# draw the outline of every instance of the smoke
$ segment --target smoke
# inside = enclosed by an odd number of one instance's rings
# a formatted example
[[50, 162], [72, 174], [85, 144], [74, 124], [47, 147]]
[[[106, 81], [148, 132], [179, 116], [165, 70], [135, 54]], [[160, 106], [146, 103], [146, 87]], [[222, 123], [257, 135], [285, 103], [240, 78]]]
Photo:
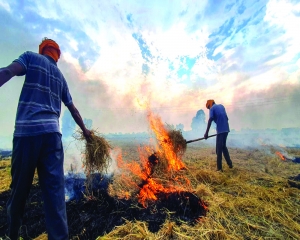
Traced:
[[63, 62], [61, 63], [61, 69], [70, 69], [67, 71], [63, 71], [68, 83], [73, 102], [79, 111], [82, 117], [91, 120], [95, 129], [102, 133], [136, 132], [147, 131], [146, 116], [145, 111], [137, 105], [137, 101], [136, 94], [134, 92], [125, 93], [119, 92], [113, 87], [107, 84], [100, 79], [89, 79], [81, 72], [80, 68], [77, 68], [73, 65]]
[[234, 98], [232, 105], [227, 106], [227, 110], [229, 118], [230, 127], [234, 130], [231, 134], [235, 136], [239, 144], [235, 143], [236, 146], [253, 146], [273, 145], [282, 146], [299, 147], [300, 121], [299, 123], [300, 113], [300, 105], [298, 104], [300, 100], [300, 84], [286, 84], [271, 85], [268, 89], [254, 92], [246, 91], [246, 89], [237, 89]]
[[228, 107], [231, 117], [231, 122], [236, 129], [248, 128], [257, 129], [279, 129], [283, 128], [300, 127], [299, 121], [298, 120], [300, 116], [300, 106], [298, 103], [300, 100], [300, 84], [294, 85], [283, 84], [279, 85], [273, 85], [269, 88], [265, 90], [254, 92], [249, 92], [241, 95], [237, 89], [232, 105]]
[[115, 148], [113, 149], [112, 149], [110, 154], [111, 160], [111, 161], [107, 170], [107, 174], [110, 175], [117, 173], [121, 172], [120, 171], [120, 170], [117, 165], [117, 160], [118, 156], [122, 153], [120, 148]]
[[62, 123], [62, 134], [64, 138], [71, 138], [74, 133], [76, 126], [76, 124], [71, 114], [68, 110], [65, 110], [63, 115], [61, 119]]

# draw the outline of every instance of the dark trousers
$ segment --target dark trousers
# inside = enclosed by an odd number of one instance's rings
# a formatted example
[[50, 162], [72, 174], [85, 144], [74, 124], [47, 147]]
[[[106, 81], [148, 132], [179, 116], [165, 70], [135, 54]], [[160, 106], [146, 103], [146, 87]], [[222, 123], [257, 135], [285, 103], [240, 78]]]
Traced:
[[216, 141], [216, 145], [217, 163], [217, 169], [220, 170], [222, 169], [222, 154], [223, 154], [226, 161], [229, 167], [232, 167], [232, 162], [230, 158], [230, 157], [226, 144], [228, 133], [229, 132], [224, 132], [226, 133], [221, 133], [217, 135]]
[[32, 183], [35, 171], [37, 169], [39, 179], [39, 183], [41, 187], [46, 221], [46, 228], [49, 240], [64, 240], [69, 239], [68, 232], [66, 209], [64, 187], [64, 174], [63, 167], [64, 155], [60, 133], [50, 133], [36, 136], [24, 137], [14, 137], [13, 142], [13, 147], [11, 167], [11, 173], [12, 179], [11, 186], [11, 194], [7, 204], [8, 226], [8, 236], [13, 240], [17, 239], [20, 227], [21, 227], [24, 210], [26, 202]]

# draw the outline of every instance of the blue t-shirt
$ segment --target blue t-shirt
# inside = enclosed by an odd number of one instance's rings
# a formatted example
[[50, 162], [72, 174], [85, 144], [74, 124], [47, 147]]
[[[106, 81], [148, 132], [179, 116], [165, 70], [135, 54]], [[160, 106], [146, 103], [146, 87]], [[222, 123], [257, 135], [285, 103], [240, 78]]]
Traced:
[[224, 106], [220, 104], [214, 104], [210, 109], [209, 113], [209, 117], [213, 119], [213, 120], [216, 124], [217, 128], [216, 126], [217, 133], [230, 132], [229, 126], [228, 119]]
[[59, 120], [61, 109], [61, 101], [67, 106], [72, 104], [72, 98], [69, 92], [67, 83], [63, 75], [58, 68], [55, 61], [51, 57], [27, 51], [17, 59], [13, 61], [23, 65], [24, 71], [20, 76], [26, 75], [20, 96], [17, 110], [15, 126], [14, 136], [31, 136], [54, 132], [59, 132], [60, 134]]

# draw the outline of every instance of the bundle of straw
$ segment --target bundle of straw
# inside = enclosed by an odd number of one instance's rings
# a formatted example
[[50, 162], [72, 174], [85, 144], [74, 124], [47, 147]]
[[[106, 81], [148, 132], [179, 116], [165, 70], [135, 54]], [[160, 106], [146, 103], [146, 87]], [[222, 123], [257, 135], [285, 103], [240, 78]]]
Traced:
[[107, 171], [111, 159], [110, 154], [110, 150], [112, 149], [111, 145], [107, 142], [105, 138], [100, 135], [99, 133], [94, 130], [91, 130], [91, 136], [89, 140], [86, 140], [82, 133], [80, 133], [79, 141], [80, 140], [85, 141], [85, 147], [83, 163], [85, 167], [85, 172], [88, 176], [96, 172], [100, 172]]
[[173, 128], [168, 127], [168, 128], [167, 132], [173, 147], [173, 150], [176, 155], [182, 155], [185, 153], [186, 149], [187, 146], [186, 141], [183, 137], [181, 130], [177, 130]]

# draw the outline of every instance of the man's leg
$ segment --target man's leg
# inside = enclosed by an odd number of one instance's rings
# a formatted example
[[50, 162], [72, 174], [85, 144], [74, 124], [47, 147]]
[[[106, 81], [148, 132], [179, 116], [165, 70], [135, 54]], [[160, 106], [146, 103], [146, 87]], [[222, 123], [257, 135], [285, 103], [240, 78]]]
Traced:
[[38, 173], [44, 201], [44, 205], [46, 221], [46, 227], [48, 235], [49, 240], [69, 240], [68, 231], [65, 199], [64, 184], [64, 173], [63, 169], [64, 155], [61, 139], [61, 135], [57, 133], [44, 134], [44, 143], [43, 154], [38, 164]]
[[216, 138], [216, 146], [217, 162], [217, 169], [218, 171], [222, 171], [222, 138], [223, 140], [222, 134], [218, 134]]
[[226, 145], [228, 133], [224, 133], [223, 142], [223, 147], [222, 149], [224, 157], [229, 167], [232, 168], [233, 166], [229, 153], [228, 149]]
[[11, 188], [11, 194], [8, 200], [7, 205], [8, 227], [8, 231], [7, 235], [13, 240], [18, 238], [19, 232], [19, 228], [21, 227], [24, 210], [26, 202], [32, 183], [39, 153], [39, 142], [38, 137], [14, 137], [13, 142], [13, 148], [11, 164], [11, 172], [12, 180], [10, 188]]

